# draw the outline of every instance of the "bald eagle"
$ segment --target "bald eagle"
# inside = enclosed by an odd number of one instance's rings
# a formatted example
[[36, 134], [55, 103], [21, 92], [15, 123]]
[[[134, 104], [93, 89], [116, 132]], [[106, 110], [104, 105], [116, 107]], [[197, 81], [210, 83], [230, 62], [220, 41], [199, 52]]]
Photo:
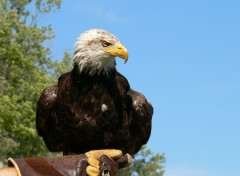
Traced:
[[131, 89], [127, 79], [116, 70], [116, 66], [115, 57], [123, 58], [127, 62], [128, 58], [128, 54], [127, 50], [114, 35], [104, 30], [98, 29], [93, 29], [87, 31], [80, 35], [75, 45], [74, 60], [74, 65], [72, 70], [60, 76], [57, 84], [44, 89], [37, 103], [36, 120], [36, 126], [38, 134], [42, 137], [47, 147], [50, 151], [57, 152], [61, 151], [65, 154], [77, 154], [96, 149], [108, 149], [112, 148], [121, 150], [125, 153], [134, 154], [139, 151], [142, 145], [147, 143], [151, 132], [151, 124], [153, 109], [151, 105], [142, 94]]

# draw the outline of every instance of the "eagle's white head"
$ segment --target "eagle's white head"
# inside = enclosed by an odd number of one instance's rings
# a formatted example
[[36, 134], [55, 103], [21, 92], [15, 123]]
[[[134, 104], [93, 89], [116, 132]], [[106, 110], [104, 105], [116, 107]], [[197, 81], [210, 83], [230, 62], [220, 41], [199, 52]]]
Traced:
[[79, 67], [79, 72], [85, 71], [89, 73], [90, 75], [97, 74], [101, 73], [101, 72], [107, 75], [109, 71], [115, 68], [115, 57], [117, 56], [123, 58], [127, 63], [128, 58], [128, 54], [127, 50], [114, 35], [104, 30], [100, 29], [91, 29], [81, 34], [77, 40], [75, 44], [74, 61]]

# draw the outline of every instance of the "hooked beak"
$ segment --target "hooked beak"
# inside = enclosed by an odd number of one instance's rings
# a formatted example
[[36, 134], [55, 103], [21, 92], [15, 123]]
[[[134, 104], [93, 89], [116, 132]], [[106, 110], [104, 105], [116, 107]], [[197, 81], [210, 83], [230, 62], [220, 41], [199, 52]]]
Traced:
[[124, 64], [125, 63], [128, 61], [128, 54], [127, 49], [121, 44], [119, 44], [115, 46], [110, 46], [109, 48], [104, 50], [104, 52], [108, 53], [114, 56], [117, 56], [125, 60]]

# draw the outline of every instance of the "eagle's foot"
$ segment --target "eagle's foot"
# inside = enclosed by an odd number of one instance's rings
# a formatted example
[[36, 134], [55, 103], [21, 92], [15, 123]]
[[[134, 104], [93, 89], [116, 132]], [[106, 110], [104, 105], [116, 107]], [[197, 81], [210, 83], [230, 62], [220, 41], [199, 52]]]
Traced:
[[118, 169], [125, 167], [129, 165], [131, 161], [131, 156], [128, 154], [123, 155], [122, 150], [108, 149], [106, 150], [93, 150], [86, 153], [84, 154], [87, 156], [88, 160], [89, 166], [87, 166], [86, 171], [89, 176], [113, 176], [117, 173]]

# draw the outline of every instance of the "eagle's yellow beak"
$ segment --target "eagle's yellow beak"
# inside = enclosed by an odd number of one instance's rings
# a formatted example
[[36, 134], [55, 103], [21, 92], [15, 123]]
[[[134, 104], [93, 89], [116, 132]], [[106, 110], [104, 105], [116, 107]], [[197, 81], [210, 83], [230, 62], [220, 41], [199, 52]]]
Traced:
[[104, 52], [111, 54], [111, 55], [120, 57], [125, 60], [125, 64], [128, 60], [128, 54], [127, 49], [121, 44], [119, 44], [115, 46], [109, 46], [106, 50], [105, 48]]

